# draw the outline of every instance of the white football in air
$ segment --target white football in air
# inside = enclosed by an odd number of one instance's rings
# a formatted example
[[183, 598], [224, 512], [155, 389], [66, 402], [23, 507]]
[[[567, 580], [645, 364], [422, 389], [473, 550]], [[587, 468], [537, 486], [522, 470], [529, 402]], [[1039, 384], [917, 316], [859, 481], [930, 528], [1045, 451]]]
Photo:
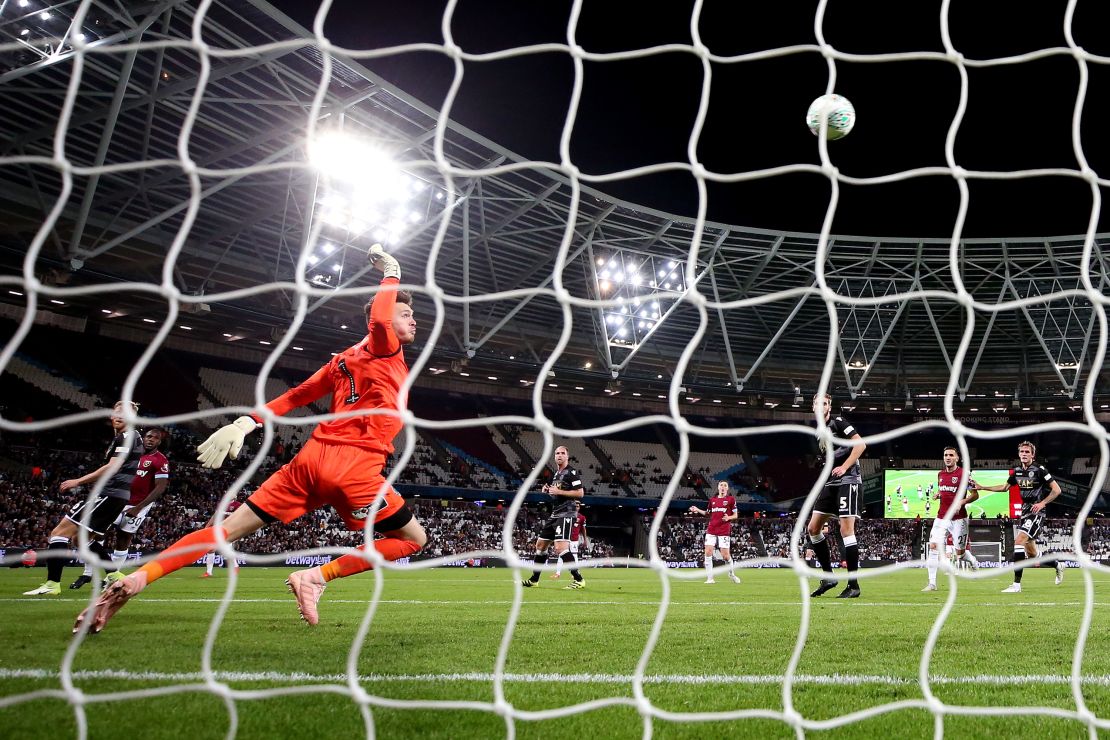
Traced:
[[822, 116], [827, 122], [827, 140], [836, 140], [848, 135], [854, 126], [856, 115], [854, 107], [848, 99], [842, 96], [834, 94], [826, 94], [815, 99], [808, 109], [806, 120], [807, 125], [814, 135], [820, 135]]

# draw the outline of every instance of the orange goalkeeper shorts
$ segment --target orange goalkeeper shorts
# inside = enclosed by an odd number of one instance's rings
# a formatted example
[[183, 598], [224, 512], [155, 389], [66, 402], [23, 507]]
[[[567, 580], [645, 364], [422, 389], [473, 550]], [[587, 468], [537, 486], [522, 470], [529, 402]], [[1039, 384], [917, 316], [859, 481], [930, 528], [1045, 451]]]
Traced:
[[[386, 460], [382, 454], [347, 445], [324, 443], [311, 438], [293, 459], [268, 478], [245, 503], [263, 518], [288, 523], [311, 511], [331, 505], [351, 530], [364, 529], [368, 517], [377, 523], [400, 511], [405, 505], [402, 496], [388, 486], [382, 473]], [[385, 493], [376, 504], [375, 499], [384, 487]]]

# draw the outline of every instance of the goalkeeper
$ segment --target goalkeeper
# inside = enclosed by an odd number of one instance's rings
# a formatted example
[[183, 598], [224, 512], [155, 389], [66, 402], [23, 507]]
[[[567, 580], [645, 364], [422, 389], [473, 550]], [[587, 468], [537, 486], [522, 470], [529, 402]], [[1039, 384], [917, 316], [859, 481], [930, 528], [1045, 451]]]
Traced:
[[[370, 516], [381, 539], [366, 544], [390, 562], [417, 553], [426, 542], [426, 534], [396, 491], [386, 485], [383, 470], [388, 456], [393, 450], [392, 441], [401, 428], [399, 391], [408, 374], [402, 348], [414, 340], [416, 329], [410, 294], [396, 290], [401, 276], [398, 261], [375, 244], [368, 254], [373, 266], [383, 272], [382, 288], [365, 308], [369, 333], [362, 341], [337, 355], [309, 379], [266, 405], [278, 417], [330, 394], [332, 413], [379, 410], [392, 413], [350, 415], [320, 423], [295, 459], [274, 473], [243, 505], [223, 520], [223, 537], [231, 543], [277, 520], [285, 523], [330, 504], [352, 530], [362, 529]], [[95, 604], [78, 615], [75, 632], [86, 617], [92, 620], [91, 630], [97, 633], [128, 600], [159, 578], [193, 562], [214, 549], [217, 541], [216, 527], [203, 528], [180, 539], [152, 561], [106, 590]], [[302, 618], [313, 626], [318, 623], [317, 603], [328, 581], [370, 569], [370, 561], [361, 553], [350, 553], [324, 565], [292, 573], [286, 583], [295, 596]], [[236, 459], [246, 436], [261, 425], [259, 416], [243, 416], [212, 434], [198, 449], [198, 461], [208, 468], [219, 468], [227, 457]]]

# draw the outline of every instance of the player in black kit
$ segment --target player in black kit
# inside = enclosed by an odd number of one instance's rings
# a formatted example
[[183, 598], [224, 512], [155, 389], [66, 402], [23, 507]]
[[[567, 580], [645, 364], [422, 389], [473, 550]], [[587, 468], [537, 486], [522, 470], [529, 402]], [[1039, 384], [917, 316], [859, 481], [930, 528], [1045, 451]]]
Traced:
[[[1027, 557], [1035, 559], [1038, 555], [1036, 539], [1041, 530], [1045, 516], [1044, 508], [1061, 494], [1061, 488], [1044, 466], [1034, 463], [1036, 448], [1032, 442], [1024, 441], [1018, 444], [1019, 467], [1012, 469], [1006, 483], [993, 486], [981, 486], [970, 480], [968, 489], [1000, 492], [1007, 491], [1013, 486], [1018, 486], [1022, 499], [1021, 519], [1015, 537], [1012, 561], [1016, 566]], [[1002, 593], [1020, 593], [1023, 570], [1019, 565], [1014, 572], [1014, 582]], [[1056, 561], [1056, 585], [1063, 581], [1064, 563]]]
[[[100, 468], [79, 478], [63, 481], [58, 488], [62, 493], [106, 478], [102, 490], [92, 499], [82, 493], [66, 515], [50, 533], [48, 555], [48, 580], [37, 588], [23, 593], [28, 596], [59, 595], [61, 575], [68, 559], [71, 540], [77, 536], [80, 527], [86, 528], [90, 534], [88, 546], [101, 560], [104, 567], [115, 573], [109, 551], [94, 538], [102, 538], [107, 529], [128, 506], [131, 493], [130, 487], [138, 468], [139, 461], [145, 451], [141, 432], [127, 429], [122, 413], [123, 406], [121, 401], [115, 404], [111, 418], [111, 425], [115, 436], [105, 455], [105, 462]], [[138, 411], [138, 404], [132, 404], [132, 411]]]
[[[542, 491], [555, 499], [552, 512], [536, 540], [535, 562], [539, 563], [541, 558], [545, 556], [549, 543], [554, 543], [555, 555], [570, 567], [575, 562], [569, 550], [572, 529], [577, 515], [576, 501], [582, 498], [584, 493], [581, 476], [577, 470], [569, 466], [569, 452], [565, 446], [556, 447], [554, 454], [556, 469], [552, 482], [543, 486]], [[564, 588], [568, 590], [580, 589], [584, 587], [584, 580], [577, 569], [569, 569], [573, 582]], [[540, 570], [534, 570], [530, 578], [522, 581], [523, 586], [532, 587], [538, 584], [541, 574]]]
[[[844, 558], [847, 563], [848, 585], [836, 598], [858, 598], [861, 592], [855, 577], [859, 561], [859, 553], [855, 529], [856, 521], [860, 516], [861, 471], [858, 461], [866, 447], [863, 443], [852, 446], [835, 445], [833, 449], [834, 467], [814, 505], [807, 530], [811, 547], [822, 568], [828, 575], [811, 594], [812, 598], [820, 596], [837, 585], [837, 580], [831, 578], [832, 572], [830, 550], [823, 531], [824, 524], [833, 517], [839, 518]], [[835, 438], [846, 440], [858, 440], [860, 436], [852, 424], [839, 415], [831, 416], [832, 398], [827, 395], [814, 397], [814, 411], [823, 417], [829, 430]], [[822, 439], [821, 448], [824, 453], [825, 443]]]

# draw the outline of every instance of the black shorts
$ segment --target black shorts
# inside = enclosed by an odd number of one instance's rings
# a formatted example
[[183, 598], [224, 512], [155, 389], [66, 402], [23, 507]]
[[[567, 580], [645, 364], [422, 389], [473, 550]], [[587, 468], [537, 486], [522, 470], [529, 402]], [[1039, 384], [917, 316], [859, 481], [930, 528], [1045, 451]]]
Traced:
[[1045, 516], [1043, 513], [1031, 514], [1022, 517], [1017, 528], [1018, 533], [1024, 532], [1031, 541], [1037, 541], [1042, 528]]
[[[102, 492], [90, 502], [86, 496], [82, 496], [71, 508], [65, 518], [72, 521], [80, 526], [84, 526], [94, 534], [103, 535], [125, 509], [129, 507], [129, 498], [119, 498], [109, 496]], [[87, 525], [82, 525], [82, 518], [85, 513], [85, 508], [91, 504], [91, 511]]]
[[818, 497], [813, 508], [814, 513], [819, 513], [841, 517], [860, 517], [860, 491], [861, 485], [857, 483], [844, 483], [839, 485], [826, 485]]
[[556, 541], [561, 540], [570, 541], [573, 524], [575, 517], [570, 515], [569, 517], [554, 517], [548, 520], [539, 535], [539, 539], [550, 541]]

